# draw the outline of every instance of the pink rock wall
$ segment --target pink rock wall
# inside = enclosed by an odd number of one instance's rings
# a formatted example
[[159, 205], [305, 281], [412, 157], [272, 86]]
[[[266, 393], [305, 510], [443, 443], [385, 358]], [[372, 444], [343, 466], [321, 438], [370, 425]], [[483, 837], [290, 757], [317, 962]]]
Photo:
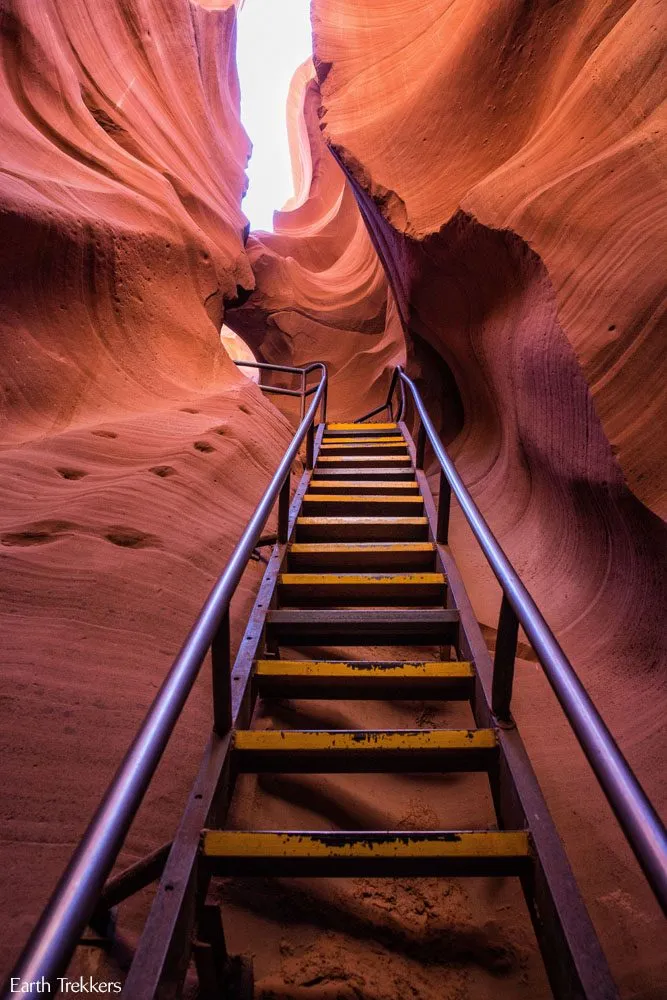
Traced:
[[294, 75], [288, 105], [288, 125], [297, 194], [280, 212], [275, 212], [274, 233], [252, 232], [247, 248], [257, 287], [243, 307], [230, 310], [226, 322], [250, 344], [257, 357], [270, 362], [301, 365], [316, 360], [326, 361], [331, 376], [329, 416], [354, 419], [385, 400], [391, 368], [404, 357], [404, 338], [392, 294], [356, 204], [352, 188], [321, 138], [317, 113], [321, 98], [310, 59]]
[[[387, 273], [406, 334], [409, 364], [441, 424], [457, 466], [499, 539], [526, 581], [659, 809], [666, 805], [660, 775], [667, 755], [664, 716], [665, 646], [660, 609], [665, 603], [666, 532], [658, 516], [665, 511], [664, 443], [659, 416], [665, 409], [664, 259], [665, 243], [664, 129], [663, 6], [652, 2], [504, 3], [315, 0], [313, 18], [324, 136], [349, 177]], [[558, 715], [553, 698], [527, 662], [517, 678], [517, 713], [586, 897], [624, 989], [656, 998], [667, 972], [655, 952], [661, 917]], [[451, 539], [481, 622], [495, 626], [499, 591], [456, 510]], [[615, 943], [626, 934], [634, 948], [621, 955]]]
[[70, 3], [59, 0], [7, 0], [1, 14], [0, 128], [3, 138], [3, 172], [0, 181], [0, 370], [2, 374], [1, 439], [15, 443], [76, 424], [162, 407], [190, 392], [221, 388], [231, 369], [217, 341], [225, 303], [255, 284], [243, 247], [245, 219], [240, 209], [249, 144], [238, 118], [239, 96], [234, 57], [235, 9], [226, 3], [209, 10], [195, 0]]

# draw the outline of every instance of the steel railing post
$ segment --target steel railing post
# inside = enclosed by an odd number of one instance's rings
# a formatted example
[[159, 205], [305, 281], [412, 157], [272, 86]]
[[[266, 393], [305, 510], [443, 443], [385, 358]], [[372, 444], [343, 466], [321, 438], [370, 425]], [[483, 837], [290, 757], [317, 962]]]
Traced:
[[503, 594], [499, 616], [494, 661], [492, 688], [492, 711], [499, 721], [506, 724], [513, 724], [511, 712], [511, 703], [519, 625], [519, 621], [505, 594]]
[[301, 394], [300, 415], [299, 422], [303, 421], [305, 413], [306, 403], [306, 373], [304, 369], [301, 374]]
[[421, 420], [417, 437], [416, 450], [416, 467], [419, 471], [424, 469], [425, 449], [427, 435], [424, 423]]
[[283, 544], [288, 541], [289, 533], [290, 483], [291, 476], [288, 474], [279, 495], [278, 506], [277, 540], [279, 544]]
[[[328, 392], [328, 382], [325, 382], [325, 384], [321, 400], [321, 406], [320, 410], [321, 416], [321, 423], [326, 424], [327, 418]], [[308, 467], [312, 469], [312, 466]]]
[[231, 727], [232, 720], [231, 697], [231, 656], [230, 613], [228, 608], [222, 618], [211, 644], [212, 681], [213, 703], [213, 722], [215, 731], [220, 735], [225, 735]]
[[306, 467], [308, 470], [312, 470], [314, 466], [314, 439], [315, 427], [312, 422], [308, 430], [306, 445]]
[[436, 542], [444, 545], [448, 544], [448, 539], [451, 499], [451, 487], [443, 470], [441, 470], [440, 475], [436, 536]]

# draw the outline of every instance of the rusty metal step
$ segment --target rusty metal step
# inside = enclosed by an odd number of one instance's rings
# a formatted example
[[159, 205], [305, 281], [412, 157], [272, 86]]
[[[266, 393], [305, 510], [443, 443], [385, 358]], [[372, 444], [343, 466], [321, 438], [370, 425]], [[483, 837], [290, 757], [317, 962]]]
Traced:
[[201, 841], [201, 856], [208, 869], [217, 875], [295, 877], [385, 877], [522, 875], [527, 872], [531, 864], [529, 837], [527, 831], [338, 831], [334, 832], [312, 831], [230, 831], [204, 830]]
[[407, 460], [402, 466], [394, 468], [387, 466], [382, 467], [374, 466], [363, 467], [355, 466], [342, 466], [336, 467], [318, 466], [312, 475], [318, 481], [325, 481], [329, 478], [339, 481], [344, 480], [352, 481], [371, 480], [387, 482], [402, 481], [414, 479], [414, 470]]
[[323, 444], [333, 445], [334, 444], [338, 446], [348, 443], [356, 445], [368, 444], [393, 443], [399, 443], [405, 446], [405, 439], [399, 432], [387, 432], [389, 433], [372, 436], [366, 436], [362, 434], [356, 434], [351, 436], [337, 435], [330, 436], [325, 433], [323, 437]]
[[397, 645], [406, 644], [418, 646], [453, 645], [458, 639], [459, 611], [437, 608], [389, 608], [385, 609], [281, 609], [268, 611], [266, 618], [267, 638], [280, 644], [290, 646]]
[[392, 455], [402, 455], [408, 458], [408, 450], [404, 439], [400, 437], [393, 440], [378, 437], [374, 443], [372, 439], [360, 439], [356, 443], [344, 437], [338, 441], [334, 439], [323, 439], [319, 453], [320, 459], [326, 455], [377, 455], [381, 456]]
[[436, 548], [433, 542], [324, 542], [320, 543], [293, 543], [288, 550], [286, 569], [291, 572], [319, 571], [384, 571], [397, 570], [410, 571], [419, 570], [426, 571], [435, 569]]
[[316, 474], [323, 468], [343, 468], [353, 466], [364, 467], [364, 465], [380, 468], [387, 467], [392, 468], [405, 467], [409, 462], [407, 448], [404, 454], [369, 454], [363, 451], [334, 454], [319, 453], [316, 464]]
[[370, 495], [360, 496], [329, 494], [314, 494], [309, 492], [304, 495], [301, 511], [304, 516], [363, 516], [367, 517], [380, 516], [414, 516], [423, 514], [424, 506], [421, 494], [411, 495], [392, 494], [384, 495]]
[[491, 729], [439, 730], [361, 730], [357, 731], [277, 730], [236, 730], [233, 739], [233, 759], [235, 768], [240, 772], [265, 773], [436, 773], [486, 771], [496, 762], [498, 747], [495, 731]]
[[254, 665], [254, 682], [260, 696], [311, 699], [387, 700], [394, 699], [464, 700], [472, 696], [475, 675], [472, 663], [465, 661], [404, 661], [345, 661], [279, 660], [257, 660]]
[[403, 517], [397, 516], [389, 517], [314, 517], [298, 516], [296, 523], [296, 542], [317, 541], [426, 541], [428, 537], [428, 522], [426, 517]]
[[303, 607], [322, 607], [362, 605], [386, 606], [393, 605], [408, 606], [443, 605], [446, 591], [444, 574], [434, 572], [374, 573], [281, 573], [278, 582], [278, 598], [280, 606]]
[[415, 479], [397, 480], [350, 480], [330, 478], [319, 479], [314, 477], [308, 485], [308, 494], [330, 494], [359, 496], [384, 494], [405, 496], [419, 494], [419, 487]]
[[399, 433], [397, 424], [392, 422], [387, 422], [383, 423], [366, 423], [362, 424], [350, 423], [326, 423], [324, 434], [325, 438], [332, 436], [357, 436], [386, 435], [389, 433]]

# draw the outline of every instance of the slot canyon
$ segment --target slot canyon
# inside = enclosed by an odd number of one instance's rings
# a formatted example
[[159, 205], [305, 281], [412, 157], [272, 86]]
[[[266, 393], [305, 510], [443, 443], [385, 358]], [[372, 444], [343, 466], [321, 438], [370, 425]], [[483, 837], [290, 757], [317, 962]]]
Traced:
[[[230, 0], [0, 0], [0, 259], [0, 538], [2, 642], [2, 835], [0, 839], [0, 972], [8, 975], [202, 606], [292, 440], [299, 418], [295, 400], [262, 392], [263, 379], [235, 359], [287, 366], [328, 365], [328, 421], [353, 421], [384, 403], [397, 364], [412, 378], [464, 484], [538, 605], [658, 813], [667, 811], [665, 593], [667, 489], [665, 265], [667, 259], [666, 4], [653, 0], [311, 0], [313, 56], [295, 69], [286, 106], [294, 195], [274, 215], [273, 231], [252, 229], [243, 208], [251, 143], [242, 123], [235, 41], [244, 3]], [[252, 956], [256, 1000], [545, 1000], [552, 995], [520, 888], [505, 878], [227, 878], [215, 883], [230, 954]], [[512, 710], [622, 1000], [663, 1000], [667, 993], [665, 919], [525, 635], [519, 635]], [[230, 816], [237, 830], [470, 830], [486, 823], [475, 775], [334, 774], [242, 775]], [[173, 838], [211, 730], [211, 682], [203, 668], [118, 857], [118, 873]], [[452, 724], [455, 717], [440, 701], [310, 702], [298, 722], [296, 701], [262, 701], [259, 728], [400, 729]], [[452, 503], [449, 542], [489, 651], [494, 651], [502, 592], [457, 502]], [[152, 883], [119, 906], [114, 947], [79, 949], [72, 968], [105, 980], [123, 980], [156, 890]], [[231, 648], [239, 647], [271, 552], [260, 547], [245, 569], [231, 606]], [[424, 473], [437, 495], [440, 469], [428, 445]], [[201, 996], [192, 966], [182, 996]], [[307, 463], [302, 447], [291, 486]]]

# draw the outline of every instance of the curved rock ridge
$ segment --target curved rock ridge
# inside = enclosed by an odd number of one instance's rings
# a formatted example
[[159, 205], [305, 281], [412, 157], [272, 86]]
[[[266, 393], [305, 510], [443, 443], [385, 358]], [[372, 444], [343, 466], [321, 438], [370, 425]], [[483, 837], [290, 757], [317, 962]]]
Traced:
[[[0, 744], [3, 762], [0, 858], [0, 978], [7, 976], [204, 602], [231, 553], [290, 440], [291, 426], [248, 379], [240, 378], [218, 394], [184, 396], [179, 405], [67, 431], [0, 452], [0, 624], [3, 650], [0, 686], [3, 710]], [[119, 858], [119, 871], [173, 836], [211, 728], [210, 677], [205, 663]], [[232, 605], [233, 642], [240, 641], [265, 564], [250, 560]], [[140, 897], [123, 907], [121, 939], [135, 941], [146, 913], [135, 914]], [[116, 967], [107, 978], [123, 978]]]
[[274, 217], [274, 233], [256, 232], [251, 234], [246, 247], [257, 285], [246, 304], [229, 312], [225, 322], [244, 338], [259, 359], [275, 363], [304, 364], [318, 359], [327, 362], [331, 379], [329, 416], [358, 416], [385, 400], [390, 369], [404, 357], [404, 343], [401, 325], [387, 281], [357, 206], [351, 186], [322, 140], [317, 115], [320, 97], [311, 59], [295, 72], [288, 99], [288, 126], [296, 195]]
[[[314, 54], [322, 95], [321, 120], [326, 140], [346, 171], [388, 275], [407, 340], [410, 369], [432, 401], [446, 398], [438, 418], [459, 469], [489, 523], [535, 597], [659, 810], [665, 806], [664, 664], [667, 660], [661, 610], [664, 606], [667, 533], [657, 514], [665, 513], [665, 440], [659, 416], [665, 409], [664, 267], [667, 221], [665, 209], [662, 52], [665, 6], [646, 0], [523, 3], [446, 0], [314, 0]], [[599, 794], [580, 792], [591, 779], [542, 676], [527, 665], [517, 671], [516, 712], [594, 919], [624, 990], [651, 995], [667, 978], [664, 958], [656, 957], [662, 918]], [[495, 626], [499, 590], [460, 515], [454, 510], [451, 540], [481, 622]], [[627, 933], [633, 949], [620, 953], [616, 942]]]
[[425, 5], [413, 0], [317, 0], [314, 6], [315, 51], [320, 70], [326, 135], [393, 229], [419, 239], [438, 231], [460, 206], [487, 227], [517, 232], [542, 257], [556, 294], [559, 321], [574, 350], [593, 395], [597, 410], [632, 491], [657, 513], [666, 514], [667, 441], [659, 429], [667, 395], [663, 374], [666, 355], [664, 261], [667, 250], [664, 107], [664, 5], [654, 0], [600, 0], [524, 3], [514, 0], [491, 6], [484, 0], [439, 0]]
[[15, 443], [73, 426], [161, 407], [190, 392], [215, 391], [233, 374], [217, 339], [225, 304], [253, 286], [253, 276], [243, 249], [245, 219], [240, 208], [249, 144], [239, 120], [239, 92], [234, 58], [235, 12], [233, 4], [172, 0], [92, 0], [87, 4], [50, 0], [6, 0], [1, 17], [0, 126], [3, 137], [0, 182], [0, 330], [2, 387], [1, 440]]

